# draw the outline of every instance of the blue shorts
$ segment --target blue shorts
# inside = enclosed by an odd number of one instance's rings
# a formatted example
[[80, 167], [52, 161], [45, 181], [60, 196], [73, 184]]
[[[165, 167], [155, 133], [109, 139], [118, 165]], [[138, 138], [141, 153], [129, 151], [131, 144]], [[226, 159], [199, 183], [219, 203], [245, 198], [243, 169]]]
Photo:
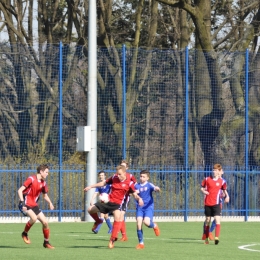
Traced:
[[136, 218], [138, 217], [142, 217], [144, 219], [146, 217], [150, 218], [151, 222], [153, 220], [153, 216], [154, 212], [153, 208], [149, 207], [144, 209], [145, 208], [139, 207], [136, 210]]

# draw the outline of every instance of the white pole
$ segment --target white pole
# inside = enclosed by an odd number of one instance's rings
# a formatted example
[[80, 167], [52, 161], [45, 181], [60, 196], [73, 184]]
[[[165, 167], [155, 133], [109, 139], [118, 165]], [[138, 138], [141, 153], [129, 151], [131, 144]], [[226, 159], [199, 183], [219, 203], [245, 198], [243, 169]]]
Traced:
[[[92, 151], [88, 152], [86, 173], [87, 185], [93, 184], [97, 182], [97, 57], [96, 24], [96, 0], [89, 0], [89, 6], [88, 41], [88, 116], [88, 124], [91, 128], [91, 150]], [[87, 212], [94, 189], [92, 189], [86, 193], [85, 202], [85, 221], [89, 222], [93, 220]]]

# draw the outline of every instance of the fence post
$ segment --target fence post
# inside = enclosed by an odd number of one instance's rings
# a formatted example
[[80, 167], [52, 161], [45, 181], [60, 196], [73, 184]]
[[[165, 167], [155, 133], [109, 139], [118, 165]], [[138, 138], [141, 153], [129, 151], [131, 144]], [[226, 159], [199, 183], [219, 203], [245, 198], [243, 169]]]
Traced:
[[122, 101], [122, 110], [123, 114], [122, 123], [122, 157], [123, 155], [122, 159], [126, 159], [126, 56], [125, 58], [126, 53], [126, 49], [125, 44], [123, 44], [122, 49], [122, 63], [123, 71], [122, 76], [123, 80], [122, 85], [122, 96], [123, 94]]
[[62, 214], [62, 181], [63, 177], [62, 168], [62, 105], [63, 107], [62, 100], [62, 69], [63, 65], [62, 48], [62, 42], [60, 42], [59, 47], [59, 208], [58, 221], [61, 222]]
[[185, 52], [185, 204], [184, 221], [187, 222], [188, 218], [188, 186], [189, 188], [188, 181], [188, 177], [189, 155], [189, 145], [188, 138], [189, 140], [189, 135], [188, 131], [189, 131], [188, 127], [189, 115], [189, 52], [188, 47], [186, 47]]
[[248, 180], [248, 156], [249, 150], [248, 152], [249, 147], [248, 142], [249, 141], [248, 134], [248, 91], [248, 74], [249, 68], [248, 70], [249, 62], [248, 64], [249, 54], [248, 49], [246, 49], [245, 58], [245, 221], [248, 221], [248, 211], [249, 203]]

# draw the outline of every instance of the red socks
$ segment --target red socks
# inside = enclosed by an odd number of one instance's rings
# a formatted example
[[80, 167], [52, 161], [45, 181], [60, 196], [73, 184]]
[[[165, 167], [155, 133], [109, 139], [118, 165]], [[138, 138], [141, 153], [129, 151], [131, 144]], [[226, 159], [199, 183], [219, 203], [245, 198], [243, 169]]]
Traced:
[[206, 238], [210, 237], [209, 236], [209, 226], [205, 226], [205, 230]]
[[97, 213], [92, 213], [94, 214], [90, 214], [90, 215], [96, 222], [100, 222], [100, 219]]
[[123, 237], [127, 236], [126, 235], [126, 226], [125, 221], [122, 221], [121, 224], [121, 230], [120, 230]]
[[111, 239], [116, 240], [119, 232], [120, 231], [122, 222], [118, 221], [114, 221], [113, 226], [111, 237]]
[[41, 229], [43, 230], [44, 240], [47, 241], [49, 240], [50, 231], [48, 227], [47, 229], [45, 228]]
[[28, 221], [25, 226], [24, 232], [27, 233], [28, 233], [31, 227], [32, 227], [32, 223], [31, 225], [29, 221]]
[[219, 237], [220, 233], [220, 224], [216, 224], [215, 236], [218, 237]]

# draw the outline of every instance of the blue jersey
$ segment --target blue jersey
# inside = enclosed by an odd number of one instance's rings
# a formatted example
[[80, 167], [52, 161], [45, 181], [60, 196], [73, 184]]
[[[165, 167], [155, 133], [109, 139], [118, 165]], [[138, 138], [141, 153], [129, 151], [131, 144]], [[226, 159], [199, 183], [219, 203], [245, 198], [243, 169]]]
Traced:
[[110, 193], [110, 189], [111, 185], [110, 184], [106, 184], [106, 185], [101, 187], [97, 187], [95, 190], [95, 192], [96, 192], [100, 193], [98, 194], [105, 193], [109, 194]]
[[[152, 208], [154, 207], [154, 203], [152, 193], [155, 189], [155, 185], [149, 182], [147, 182], [143, 184], [137, 183], [135, 186], [136, 190], [139, 192], [138, 194], [142, 199], [144, 203], [145, 204], [141, 207], [144, 209], [151, 207]], [[136, 206], [139, 207], [138, 202], [136, 202]]]

